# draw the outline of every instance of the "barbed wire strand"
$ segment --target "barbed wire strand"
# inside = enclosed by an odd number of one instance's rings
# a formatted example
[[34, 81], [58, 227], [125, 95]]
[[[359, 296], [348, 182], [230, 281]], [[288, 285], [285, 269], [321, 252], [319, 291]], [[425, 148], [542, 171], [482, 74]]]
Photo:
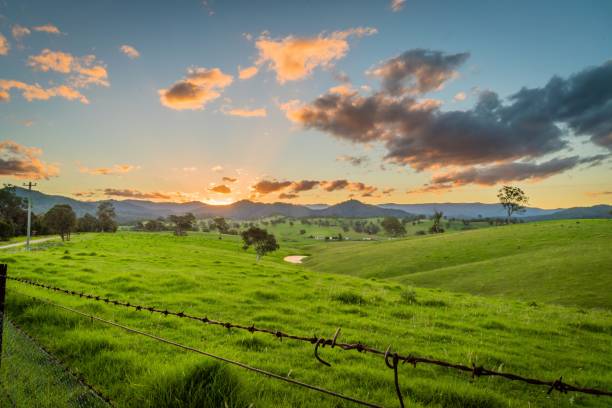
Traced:
[[[229, 330], [234, 329], [243, 330], [252, 333], [258, 332], [274, 336], [280, 340], [284, 338], [309, 343], [315, 346], [315, 357], [323, 363], [318, 354], [319, 347], [323, 348], [327, 345], [345, 350], [355, 350], [380, 356], [384, 358], [387, 352], [361, 343], [343, 343], [337, 341], [339, 329], [332, 339], [314, 336], [310, 337], [290, 334], [277, 330], [257, 327], [253, 324], [249, 326], [245, 325], [211, 319], [206, 316], [197, 316], [188, 314], [184, 312], [177, 312], [159, 308], [126, 302], [49, 285], [22, 278], [7, 276], [7, 279], [61, 293], [85, 299], [92, 300], [136, 310], [188, 319], [211, 325], [221, 326]], [[562, 381], [562, 377], [553, 381], [526, 377], [511, 373], [496, 371], [473, 364], [469, 366], [437, 359], [423, 357], [412, 354], [403, 355], [399, 353], [394, 353], [393, 357], [402, 362], [412, 364], [414, 368], [418, 363], [433, 365], [470, 373], [473, 378], [480, 377], [499, 377], [509, 380], [523, 382], [529, 384], [549, 387], [548, 393], [556, 390], [562, 393], [574, 392], [599, 396], [612, 396], [612, 391], [576, 386]], [[398, 391], [398, 397], [402, 395]]]
[[83, 375], [70, 369], [68, 365], [49, 351], [37, 340], [16, 323], [5, 316], [6, 320], [10, 323], [15, 330], [17, 332], [26, 338], [50, 360], [63, 370], [67, 374], [75, 379], [79, 384], [85, 388], [96, 398], [108, 406], [112, 407], [116, 406], [110, 398], [106, 396], [94, 386], [88, 382]]
[[374, 408], [384, 408], [380, 405], [365, 401], [317, 386], [286, 377], [224, 357], [220, 356], [167, 339], [115, 322], [92, 315], [58, 304], [46, 299], [30, 296], [33, 299], [50, 305], [88, 318], [97, 321], [120, 328], [128, 332], [144, 336], [152, 339], [181, 349], [199, 354], [267, 376], [276, 379], [306, 388], [315, 391], [352, 402], [364, 406]]

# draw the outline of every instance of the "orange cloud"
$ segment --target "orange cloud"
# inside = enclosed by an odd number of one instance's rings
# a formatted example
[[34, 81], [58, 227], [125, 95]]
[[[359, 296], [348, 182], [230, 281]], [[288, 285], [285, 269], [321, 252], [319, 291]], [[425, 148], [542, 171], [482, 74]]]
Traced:
[[55, 26], [51, 24], [44, 24], [46, 25], [36, 26], [32, 28], [34, 31], [47, 33], [48, 34], [58, 35], [62, 34], [58, 27]]
[[132, 46], [125, 44], [120, 47], [120, 51], [127, 56], [132, 59], [136, 59], [140, 57], [140, 52], [137, 50]]
[[8, 41], [4, 35], [0, 33], [0, 55], [7, 55], [10, 49], [10, 45]]
[[391, 0], [390, 7], [393, 12], [398, 12], [402, 10], [405, 4], [405, 1], [407, 0]]
[[88, 55], [81, 57], [76, 57], [70, 54], [59, 51], [52, 51], [48, 49], [44, 49], [40, 54], [28, 57], [28, 66], [37, 71], [46, 72], [52, 71], [64, 74], [73, 74], [70, 80], [71, 84], [76, 87], [86, 87], [91, 84], [105, 86], [109, 85], [107, 80], [108, 76], [105, 66], [97, 60], [95, 55]]
[[79, 100], [81, 103], [88, 104], [89, 102], [86, 97], [77, 90], [67, 85], [62, 85], [50, 88], [44, 88], [37, 84], [32, 85], [20, 81], [10, 80], [4, 80], [0, 79], [0, 101], [6, 102], [10, 101], [10, 95], [9, 91], [14, 88], [22, 91], [23, 98], [30, 102], [34, 100], [47, 100], [53, 97], [60, 97], [69, 100]]
[[218, 68], [207, 69], [205, 68], [190, 68], [186, 77], [172, 85], [169, 89], [160, 89], [158, 92], [162, 105], [175, 110], [196, 110], [203, 109], [206, 104], [220, 96], [219, 91], [228, 86], [234, 81], [231, 75], [225, 74]]
[[134, 170], [139, 169], [139, 166], [132, 165], [126, 164], [118, 164], [111, 167], [87, 168], [89, 167], [82, 166], [79, 168], [79, 172], [94, 175], [116, 175], [128, 173]]
[[122, 189], [106, 188], [103, 193], [108, 196], [122, 197], [126, 198], [145, 199], [151, 199], [168, 200], [174, 197], [169, 194], [158, 192], [142, 192], [137, 190], [129, 189]]
[[31, 34], [31, 30], [26, 27], [17, 24], [13, 26], [11, 32], [14, 38], [18, 40], [22, 38]]
[[267, 111], [265, 108], [251, 109], [237, 108], [227, 110], [223, 112], [227, 115], [243, 117], [267, 117]]
[[231, 193], [231, 189], [225, 185], [217, 185], [219, 186], [215, 186], [208, 189], [211, 191], [217, 193], [223, 194], [227, 194]]
[[242, 69], [239, 66], [239, 79], [244, 80], [249, 79], [256, 75], [258, 72], [258, 68], [255, 66], [252, 66]]
[[59, 175], [59, 169], [55, 166], [41, 161], [39, 157], [42, 155], [42, 150], [34, 147], [27, 147], [10, 140], [0, 141], [0, 175], [22, 179], [47, 179]]
[[348, 37], [352, 36], [361, 37], [375, 34], [378, 30], [368, 27], [364, 28], [359, 27], [343, 31], [337, 31], [327, 35], [322, 33], [315, 37], [297, 37], [289, 36], [278, 40], [272, 39], [265, 35], [261, 36], [255, 43], [259, 53], [257, 65], [268, 64], [269, 69], [275, 71], [278, 83], [303, 79], [308, 76], [316, 67], [330, 67], [335, 60], [343, 58], [349, 50]]

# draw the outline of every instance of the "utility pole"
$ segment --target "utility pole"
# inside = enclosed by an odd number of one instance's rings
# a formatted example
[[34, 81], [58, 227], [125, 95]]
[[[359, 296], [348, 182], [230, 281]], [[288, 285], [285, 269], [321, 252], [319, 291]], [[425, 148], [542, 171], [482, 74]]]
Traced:
[[28, 251], [30, 250], [31, 228], [31, 224], [32, 202], [31, 193], [32, 187], [33, 187], [37, 185], [36, 183], [29, 182], [23, 184], [24, 187], [28, 187], [28, 203], [27, 226], [27, 231], [26, 250]]

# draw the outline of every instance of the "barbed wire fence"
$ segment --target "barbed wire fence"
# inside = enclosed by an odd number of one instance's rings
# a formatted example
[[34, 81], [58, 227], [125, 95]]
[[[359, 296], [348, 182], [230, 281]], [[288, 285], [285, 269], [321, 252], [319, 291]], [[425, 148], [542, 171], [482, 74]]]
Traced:
[[[327, 346], [346, 351], [353, 350], [362, 353], [370, 354], [383, 359], [386, 366], [393, 371], [395, 389], [400, 407], [404, 407], [403, 395], [401, 389], [398, 370], [400, 363], [407, 363], [415, 367], [419, 364], [433, 365], [471, 374], [471, 378], [486, 377], [496, 377], [528, 384], [548, 387], [547, 393], [555, 391], [563, 393], [573, 392], [597, 396], [612, 397], [612, 391], [575, 385], [564, 382], [562, 376], [555, 380], [545, 380], [523, 376], [517, 374], [493, 370], [473, 364], [467, 365], [410, 354], [404, 354], [394, 351], [390, 344], [385, 351], [362, 343], [351, 343], [338, 341], [341, 331], [339, 327], [330, 338], [292, 334], [276, 329], [272, 329], [213, 319], [206, 316], [197, 316], [183, 311], [179, 312], [110, 298], [72, 290], [18, 277], [6, 276], [6, 266], [3, 275], [0, 267], [0, 291], [2, 291], [2, 280], [11, 280], [25, 285], [44, 289], [61, 294], [129, 309], [196, 321], [209, 325], [222, 327], [228, 330], [239, 330], [270, 335], [281, 341], [285, 339], [308, 343], [314, 346], [313, 352], [315, 359], [326, 366], [332, 366], [319, 355], [319, 350]], [[69, 312], [143, 336], [188, 351], [214, 358], [266, 376], [310, 389], [314, 391], [353, 402], [360, 405], [378, 408], [380, 405], [355, 398], [276, 374], [185, 345], [108, 320], [57, 304], [47, 299], [30, 296], [33, 300], [42, 302]], [[0, 293], [0, 309], [3, 310], [4, 293]]]

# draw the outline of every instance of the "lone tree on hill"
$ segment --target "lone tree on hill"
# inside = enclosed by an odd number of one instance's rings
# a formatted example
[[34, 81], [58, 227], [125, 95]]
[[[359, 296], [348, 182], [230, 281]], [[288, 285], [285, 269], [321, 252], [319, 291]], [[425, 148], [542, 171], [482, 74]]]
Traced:
[[388, 235], [395, 237], [402, 236], [406, 234], [406, 230], [402, 224], [397, 218], [393, 217], [386, 217], [382, 220], [381, 225], [382, 227]]
[[66, 204], [58, 204], [51, 208], [44, 216], [44, 222], [51, 231], [60, 235], [62, 241], [67, 240], [69, 241], [71, 232], [75, 229], [77, 222], [76, 215], [70, 206]]
[[257, 261], [259, 261], [261, 257], [270, 252], [277, 250], [279, 247], [274, 235], [267, 232], [268, 231], [257, 227], [250, 227], [249, 229], [242, 232], [241, 234], [243, 241], [243, 249], [246, 250], [251, 246], [253, 246], [257, 255]]
[[512, 186], [503, 186], [498, 192], [497, 196], [501, 204], [505, 209], [507, 213], [507, 217], [506, 221], [509, 225], [513, 213], [518, 213], [523, 212], [528, 202], [528, 198], [522, 189], [518, 187]]
[[219, 234], [225, 234], [229, 231], [230, 227], [225, 218], [221, 217], [218, 217], [213, 219], [214, 225], [217, 230], [218, 230]]
[[432, 216], [433, 223], [431, 227], [430, 228], [430, 233], [442, 233], [445, 231], [444, 230], [441, 225], [441, 221], [443, 217], [443, 212], [441, 211], [434, 210], [434, 214]]
[[175, 224], [175, 235], [180, 236], [186, 235], [186, 231], [191, 230], [195, 221], [195, 216], [191, 213], [187, 213], [181, 216], [177, 215], [172, 215], [167, 218]]
[[114, 206], [111, 201], [104, 201], [99, 204], [97, 210], [97, 216], [100, 230], [103, 232], [116, 232], [117, 228], [116, 218], [116, 214]]

